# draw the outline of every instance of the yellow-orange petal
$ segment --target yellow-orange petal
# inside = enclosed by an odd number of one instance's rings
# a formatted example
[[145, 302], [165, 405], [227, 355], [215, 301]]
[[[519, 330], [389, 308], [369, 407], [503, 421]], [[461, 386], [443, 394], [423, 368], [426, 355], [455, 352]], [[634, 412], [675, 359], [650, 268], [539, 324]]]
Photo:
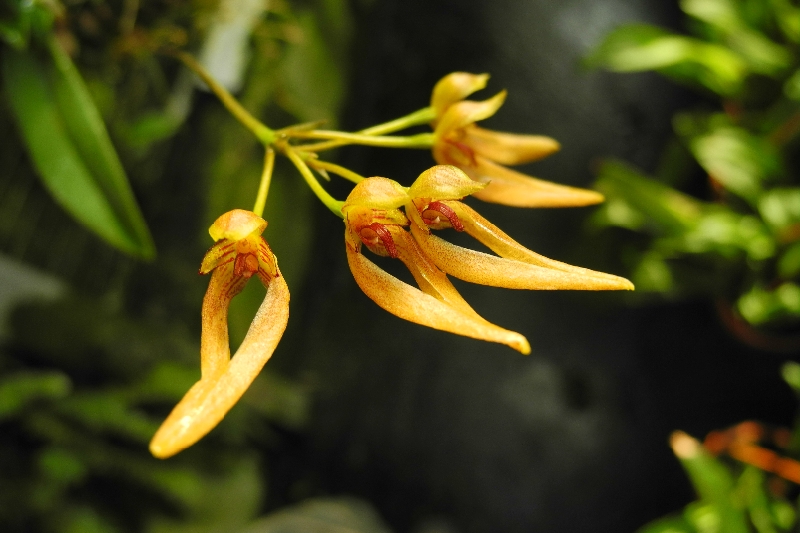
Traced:
[[436, 165], [420, 174], [408, 190], [408, 197], [413, 198], [430, 198], [434, 200], [442, 200], [459, 199], [472, 194], [484, 188], [487, 185], [470, 179], [461, 169], [451, 165]]
[[434, 130], [434, 135], [437, 140], [445, 138], [450, 133], [463, 128], [473, 123], [490, 117], [496, 113], [499, 108], [503, 105], [506, 97], [506, 91], [502, 91], [493, 97], [483, 101], [472, 101], [466, 100], [455, 103], [448, 107], [444, 114], [440, 118]]
[[434, 110], [437, 117], [440, 117], [448, 107], [454, 103], [462, 100], [471, 94], [485, 87], [489, 78], [489, 74], [474, 74], [463, 72], [455, 72], [447, 75], [438, 81], [433, 90], [431, 100], [431, 106]]
[[177, 405], [156, 433], [150, 444], [150, 453], [159, 458], [167, 458], [192, 445], [214, 428], [241, 397], [272, 355], [287, 325], [289, 313], [289, 291], [283, 277], [279, 274], [271, 280], [265, 297], [241, 345], [223, 372], [214, 374], [197, 382]]
[[469, 337], [504, 344], [524, 354], [530, 353], [530, 346], [524, 336], [460, 312], [453, 307], [405, 283], [385, 272], [362, 254], [346, 246], [348, 262], [356, 282], [365, 294], [382, 308], [403, 319], [436, 329]]
[[613, 284], [619, 284], [618, 289], [627, 290], [634, 290], [633, 284], [626, 279], [618, 276], [576, 266], [554, 260], [534, 252], [520, 244], [469, 206], [461, 202], [451, 202], [449, 204], [459, 218], [466, 232], [500, 256], [506, 258], [554, 270], [558, 270], [580, 276], [605, 279]]
[[473, 124], [465, 128], [460, 142], [465, 144], [477, 154], [502, 165], [514, 165], [526, 163], [542, 159], [560, 150], [560, 144], [553, 138], [540, 135], [525, 135], [494, 131], [481, 128]]
[[455, 277], [471, 283], [513, 289], [542, 290], [629, 290], [633, 288], [632, 284], [623, 278], [612, 279], [578, 274], [534, 265], [515, 260], [503, 258], [454, 245], [434, 235], [421, 232], [413, 225], [412, 231], [423, 249], [442, 270]]
[[465, 314], [479, 320], [484, 320], [463, 298], [447, 277], [421, 249], [411, 234], [403, 228], [395, 227], [390, 229], [398, 251], [398, 257], [405, 265], [412, 275], [420, 290]]
[[483, 201], [517, 207], [574, 207], [592, 205], [605, 201], [603, 195], [595, 191], [563, 185], [531, 177], [494, 163], [476, 154], [475, 159], [475, 166], [462, 168], [472, 179], [489, 184], [485, 188], [471, 195]]
[[226, 369], [230, 358], [230, 352], [227, 321], [228, 309], [231, 299], [243, 289], [247, 280], [241, 276], [233, 277], [233, 265], [225, 265], [213, 271], [203, 302], [201, 313], [201, 377], [208, 378], [218, 375]]
[[267, 226], [267, 222], [253, 212], [240, 209], [235, 209], [220, 216], [209, 228], [209, 233], [213, 240], [228, 239], [237, 241], [255, 232], [261, 234]]

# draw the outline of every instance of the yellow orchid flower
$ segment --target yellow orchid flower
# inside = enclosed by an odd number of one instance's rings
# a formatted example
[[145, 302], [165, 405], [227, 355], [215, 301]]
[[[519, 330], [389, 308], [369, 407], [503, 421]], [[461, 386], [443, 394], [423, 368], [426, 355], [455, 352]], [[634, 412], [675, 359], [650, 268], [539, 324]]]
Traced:
[[[201, 378], [184, 396], [157, 431], [150, 444], [150, 453], [159, 458], [167, 458], [198, 441], [216, 426], [244, 393], [271, 356], [287, 326], [289, 311], [289, 294], [287, 285], [277, 266], [276, 258], [261, 235], [268, 223], [252, 212], [237, 209], [220, 216], [209, 229], [210, 236], [217, 242], [206, 254], [200, 268], [200, 274], [213, 273], [202, 305], [201, 366]], [[231, 299], [242, 290], [253, 274], [257, 276], [267, 289], [267, 293], [240, 347], [231, 359], [228, 336], [227, 313]]]
[[[422, 173], [409, 189], [405, 211], [411, 222], [411, 234], [427, 256], [444, 272], [460, 279], [473, 283], [516, 289], [565, 290], [633, 290], [633, 284], [624, 278], [562, 263], [537, 254], [518, 243], [467, 205], [459, 201], [463, 197], [480, 192], [487, 185], [470, 180], [465, 172], [453, 166], [438, 165]], [[453, 228], [457, 231], [464, 231], [495, 252], [499, 257], [454, 245], [432, 234], [431, 229]]]
[[[460, 295], [444, 273], [424, 254], [407, 230], [408, 220], [399, 208], [411, 201], [406, 189], [394, 181], [379, 177], [372, 177], [360, 182], [352, 191], [342, 208], [346, 227], [345, 239], [348, 262], [356, 282], [365, 294], [383, 308], [399, 317], [412, 322], [448, 332], [507, 345], [525, 354], [530, 353], [530, 346], [524, 336], [497, 326], [480, 317]], [[362, 254], [362, 245], [377, 255], [400, 259], [410, 271], [420, 289], [404, 283], [380, 268]]]
[[478, 127], [475, 122], [491, 117], [502, 106], [507, 92], [502, 91], [490, 99], [480, 102], [463, 99], [485, 86], [489, 76], [485, 74], [477, 75], [457, 71], [446, 76], [437, 83], [432, 93], [431, 106], [435, 113], [433, 155], [437, 163], [453, 165], [463, 170], [474, 181], [488, 185], [472, 195], [484, 201], [518, 207], [561, 207], [593, 205], [605, 200], [601, 194], [594, 191], [557, 184], [532, 177], [510, 169], [503, 165], [515, 165], [539, 160], [559, 150], [560, 144], [550, 137], [534, 135], [522, 135], [492, 131]]

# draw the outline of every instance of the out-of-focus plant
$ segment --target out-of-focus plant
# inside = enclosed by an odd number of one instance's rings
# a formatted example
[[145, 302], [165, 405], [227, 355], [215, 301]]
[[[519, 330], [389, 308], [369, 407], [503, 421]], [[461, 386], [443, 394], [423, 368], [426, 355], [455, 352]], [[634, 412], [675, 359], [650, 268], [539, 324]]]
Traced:
[[74, 217], [112, 245], [132, 255], [151, 260], [155, 250], [149, 231], [132, 192], [128, 179], [99, 112], [82, 78], [65, 49], [56, 30], [56, 21], [64, 8], [58, 3], [17, 0], [8, 0], [3, 3], [4, 12], [0, 22], [0, 37], [5, 45], [2, 49], [2, 74], [5, 94], [31, 158], [43, 182], [54, 198]]
[[[800, 462], [796, 459], [800, 448], [800, 424], [796, 423], [793, 429], [771, 429], [751, 420], [724, 431], [714, 431], [708, 434], [703, 443], [680, 431], [673, 433], [671, 443], [674, 452], [687, 474], [698, 496], [697, 500], [687, 505], [680, 513], [659, 519], [641, 528], [638, 533], [746, 533], [754, 531], [758, 533], [774, 533], [794, 531], [797, 523], [796, 487], [800, 482]], [[783, 377], [800, 399], [800, 365], [788, 362], [783, 368]]]
[[[588, 65], [620, 72], [655, 71], [702, 94], [697, 109], [676, 114], [672, 123], [677, 139], [665, 148], [662, 164], [653, 178], [621, 161], [607, 160], [600, 165], [596, 185], [609, 199], [593, 217], [598, 226], [623, 228], [642, 235], [643, 239], [628, 239], [626, 256], [631, 264], [631, 277], [639, 289], [675, 297], [698, 294], [713, 296], [730, 327], [745, 341], [781, 350], [798, 347], [798, 338], [784, 335], [796, 332], [800, 321], [800, 178], [797, 154], [800, 128], [800, 7], [788, 0], [681, 0], [680, 7], [689, 16], [688, 25], [693, 35], [680, 35], [646, 24], [625, 25], [611, 32], [587, 60]], [[701, 200], [678, 190], [700, 174], [705, 178], [707, 198]], [[785, 334], [776, 341], [773, 333]]]

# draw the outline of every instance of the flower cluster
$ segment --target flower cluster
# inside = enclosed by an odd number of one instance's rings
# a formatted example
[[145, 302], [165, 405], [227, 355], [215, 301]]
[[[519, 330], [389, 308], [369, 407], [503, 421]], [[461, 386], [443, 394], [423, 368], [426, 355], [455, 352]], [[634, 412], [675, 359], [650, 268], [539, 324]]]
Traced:
[[[426, 171], [408, 188], [383, 177], [369, 178], [356, 185], [342, 208], [346, 226], [345, 241], [349, 266], [362, 291], [384, 309], [404, 319], [434, 328], [474, 338], [505, 344], [525, 354], [530, 353], [530, 346], [522, 335], [501, 328], [480, 317], [461, 296], [447, 278], [447, 274], [472, 283], [516, 289], [563, 290], [631, 290], [634, 286], [626, 279], [554, 261], [525, 248], [460, 200], [464, 197], [484, 190], [486, 185], [472, 180], [461, 170], [453, 166], [439, 165]], [[410, 271], [419, 288], [415, 288], [386, 273], [361, 253], [363, 246], [377, 255], [400, 259]], [[434, 235], [432, 231], [447, 228], [466, 232], [496, 253], [492, 255], [454, 245]]]
[[[464, 99], [485, 85], [489, 76], [457, 73], [444, 77], [433, 90], [431, 106], [402, 118], [355, 133], [316, 130], [313, 123], [272, 131], [250, 115], [188, 56], [182, 58], [220, 97], [228, 109], [266, 145], [265, 166], [253, 212], [236, 209], [221, 216], [208, 230], [216, 243], [205, 255], [199, 273], [212, 275], [202, 308], [201, 377], [172, 411], [150, 443], [152, 454], [165, 459], [196, 442], [217, 425], [250, 385], [274, 351], [288, 322], [289, 291], [262, 233], [268, 224], [262, 218], [276, 153], [283, 153], [295, 166], [314, 194], [334, 213], [344, 219], [347, 262], [358, 285], [377, 305], [405, 320], [452, 333], [506, 345], [526, 355], [531, 349], [525, 336], [496, 325], [481, 317], [462, 297], [450, 281], [448, 275], [476, 284], [515, 289], [562, 290], [632, 290], [632, 284], [623, 278], [562, 263], [540, 255], [521, 245], [460, 200], [467, 196], [516, 207], [556, 207], [590, 205], [604, 200], [597, 192], [550, 183], [503, 167], [543, 158], [560, 148], [557, 142], [547, 137], [494, 132], [474, 125], [495, 113], [504, 101], [505, 91], [481, 103]], [[424, 171], [409, 188], [384, 177], [365, 178], [347, 168], [319, 159], [318, 152], [351, 143], [398, 148], [431, 148], [435, 160], [441, 164]], [[227, 312], [231, 300], [255, 274], [268, 291], [241, 345], [231, 358], [228, 339]], [[401, 260], [413, 276], [416, 288], [386, 273], [363, 254], [364, 247], [377, 255]], [[345, 201], [337, 201], [325, 191], [313, 171], [328, 179], [328, 171], [357, 183]], [[489, 254], [457, 246], [433, 234], [445, 228], [467, 233], [497, 254]], [[406, 137], [384, 135], [430, 121], [434, 132]]]
[[603, 196], [595, 191], [561, 185], [531, 177], [508, 168], [503, 165], [516, 165], [539, 160], [559, 150], [561, 145], [553, 138], [537, 135], [521, 135], [488, 130], [479, 127], [474, 123], [493, 116], [505, 101], [507, 91], [502, 91], [493, 97], [484, 101], [464, 100], [468, 96], [485, 87], [489, 76], [457, 72], [443, 77], [435, 86], [431, 100], [431, 107], [435, 115], [432, 125], [434, 129], [433, 157], [438, 163], [453, 165], [463, 170], [474, 181], [483, 183], [486, 187], [473, 193], [474, 197], [484, 201], [518, 207], [563, 207], [592, 205], [603, 201]]

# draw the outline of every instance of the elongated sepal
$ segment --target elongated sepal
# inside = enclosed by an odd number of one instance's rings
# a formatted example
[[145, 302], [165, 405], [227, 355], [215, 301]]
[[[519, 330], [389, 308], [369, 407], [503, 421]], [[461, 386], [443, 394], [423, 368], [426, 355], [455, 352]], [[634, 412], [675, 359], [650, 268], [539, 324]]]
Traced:
[[503, 258], [454, 245], [434, 235], [425, 233], [412, 226], [412, 232], [425, 253], [433, 259], [437, 266], [448, 274], [471, 283], [513, 289], [544, 290], [632, 290], [633, 286], [628, 280], [618, 277], [594, 276], [538, 266], [516, 260]]
[[471, 94], [485, 87], [489, 78], [489, 74], [474, 74], [463, 72], [455, 72], [447, 75], [437, 82], [433, 90], [431, 100], [431, 105], [437, 117], [441, 117], [448, 107], [454, 103], [462, 100]]
[[560, 144], [553, 138], [540, 135], [525, 135], [494, 131], [481, 128], [475, 125], [464, 128], [464, 135], [461, 141], [479, 155], [503, 165], [516, 165], [536, 161], [546, 157], [560, 150]]
[[565, 272], [584, 277], [601, 278], [608, 280], [613, 284], [619, 284], [618, 290], [634, 290], [633, 284], [624, 278], [618, 276], [584, 268], [557, 261], [532, 251], [516, 241], [469, 206], [461, 202], [451, 202], [450, 204], [460, 220], [466, 232], [501, 257], [518, 261], [532, 265]]
[[277, 276], [271, 280], [265, 298], [252, 322], [245, 339], [228, 364], [221, 366], [214, 372], [204, 376], [189, 391], [173, 410], [154, 436], [150, 444], [150, 453], [159, 458], [167, 458], [192, 445], [214, 428], [241, 397], [272, 355], [287, 325], [289, 313], [289, 290], [279, 271]]
[[473, 194], [474, 197], [487, 202], [496, 203], [516, 207], [574, 207], [598, 204], [604, 201], [603, 195], [595, 191], [562, 185], [531, 177], [494, 163], [485, 158], [475, 155], [475, 165], [470, 167], [462, 167], [472, 179], [488, 184], [485, 188]]
[[504, 344], [524, 354], [530, 353], [530, 347], [526, 338], [518, 333], [506, 330], [481, 319], [464, 314], [453, 307], [405, 283], [385, 272], [362, 254], [346, 246], [349, 266], [358, 285], [367, 296], [385, 310], [405, 320], [440, 330], [482, 340]]
[[503, 104], [506, 97], [506, 91], [503, 91], [486, 100], [482, 101], [474, 101], [466, 100], [455, 103], [449, 106], [436, 125], [434, 132], [436, 138], [447, 138], [449, 134], [472, 124], [477, 121], [483, 120], [494, 115]]

